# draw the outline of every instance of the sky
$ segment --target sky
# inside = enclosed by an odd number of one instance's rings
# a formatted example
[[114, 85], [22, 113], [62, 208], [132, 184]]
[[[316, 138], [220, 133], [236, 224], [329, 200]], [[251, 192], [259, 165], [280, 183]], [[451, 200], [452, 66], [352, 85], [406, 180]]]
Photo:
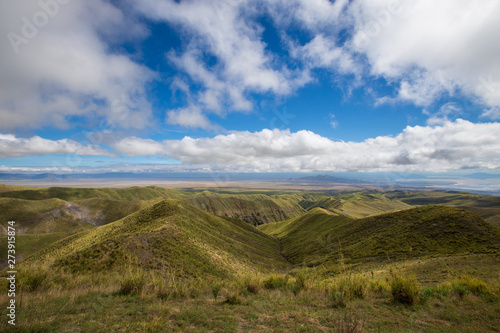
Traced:
[[429, 173], [500, 172], [500, 2], [496, 0], [418, 0], [350, 0], [179, 0], [19, 0], [0, 2], [0, 172], [110, 172], [114, 171], [251, 172], [424, 172]]

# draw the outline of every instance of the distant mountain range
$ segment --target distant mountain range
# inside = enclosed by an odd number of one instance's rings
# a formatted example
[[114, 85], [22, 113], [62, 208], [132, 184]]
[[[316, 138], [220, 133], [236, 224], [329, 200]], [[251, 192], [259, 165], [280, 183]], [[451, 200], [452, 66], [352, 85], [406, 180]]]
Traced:
[[290, 179], [296, 181], [300, 181], [312, 183], [326, 183], [347, 184], [365, 184], [369, 182], [365, 181], [364, 181], [346, 178], [335, 177], [327, 175], [319, 175], [315, 176], [311, 176], [303, 177], [296, 179]]
[[153, 180], [162, 179], [211, 179], [210, 175], [206, 174], [188, 173], [169, 173], [165, 172], [161, 173], [143, 173], [121, 172], [111, 172], [107, 173], [94, 173], [96, 174], [86, 173], [60, 174], [52, 173], [31, 174], [15, 173], [0, 173], [0, 180], [36, 180], [49, 181], [66, 180], [89, 179], [149, 179]]

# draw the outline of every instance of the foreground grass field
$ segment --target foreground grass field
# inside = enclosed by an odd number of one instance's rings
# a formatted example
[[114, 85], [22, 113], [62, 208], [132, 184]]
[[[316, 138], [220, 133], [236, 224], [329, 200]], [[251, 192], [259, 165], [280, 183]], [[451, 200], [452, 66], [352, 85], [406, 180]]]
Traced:
[[[318, 280], [316, 276], [277, 274], [243, 276], [232, 280], [200, 280], [178, 281], [128, 272], [130, 275], [95, 275], [92, 279], [84, 278], [68, 279], [64, 288], [51, 282], [49, 272], [33, 291], [29, 291], [35, 278], [24, 276], [24, 290], [18, 311], [18, 324], [14, 329], [3, 320], [0, 329], [6, 332], [237, 332], [494, 332], [499, 330], [500, 324], [499, 279], [487, 282], [467, 276], [457, 277], [443, 283], [422, 285], [411, 278], [404, 277], [393, 272], [377, 273], [373, 275], [344, 273], [333, 279]], [[5, 317], [6, 307], [2, 306], [1, 316]], [[6, 297], [2, 296], [0, 300], [4, 306]]]

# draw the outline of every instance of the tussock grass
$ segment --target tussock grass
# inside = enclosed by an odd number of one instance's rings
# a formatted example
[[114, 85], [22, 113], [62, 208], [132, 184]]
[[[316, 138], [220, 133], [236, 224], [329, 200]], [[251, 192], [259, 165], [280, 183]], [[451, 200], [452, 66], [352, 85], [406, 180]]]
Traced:
[[417, 303], [420, 301], [419, 296], [420, 291], [420, 287], [415, 277], [409, 277], [407, 278], [391, 271], [392, 279], [390, 284], [392, 296], [394, 301], [399, 303], [412, 305]]
[[[394, 274], [389, 287], [377, 276], [347, 272], [339, 276], [320, 281], [305, 274], [301, 276], [269, 274], [241, 275], [231, 279], [199, 279], [183, 280], [151, 271], [149, 275], [130, 267], [123, 272], [108, 274], [101, 273], [85, 277], [69, 272], [65, 283], [48, 281], [60, 273], [49, 272], [40, 287], [24, 294], [18, 323], [23, 330], [62, 331], [75, 327], [101, 332], [113, 327], [128, 331], [148, 329], [155, 331], [234, 331], [238, 329], [289, 332], [299, 325], [307, 331], [359, 332], [377, 330], [389, 331], [414, 328], [416, 318], [433, 321], [431, 327], [439, 331], [453, 324], [485, 331], [498, 324], [495, 314], [500, 308], [499, 299], [487, 299], [482, 296], [486, 293], [495, 293], [497, 281], [486, 282], [467, 277], [421, 288], [408, 279]], [[408, 292], [408, 282], [420, 301], [408, 302], [407, 293], [395, 303], [393, 291]], [[460, 284], [468, 287], [469, 293], [463, 298], [457, 297], [453, 287]], [[246, 292], [242, 286], [259, 285], [259, 293]], [[265, 289], [266, 281], [280, 281], [278, 288]], [[308, 286], [294, 296], [294, 285]], [[462, 315], [454, 318], [452, 313], [459, 310]], [[397, 306], [402, 298], [407, 307]], [[7, 332], [8, 328], [2, 322], [0, 329]], [[0, 302], [5, 301], [6, 295], [0, 295]], [[408, 306], [414, 315], [408, 317]], [[124, 315], [131, 319], [123, 322]], [[384, 286], [377, 289], [371, 286]]]

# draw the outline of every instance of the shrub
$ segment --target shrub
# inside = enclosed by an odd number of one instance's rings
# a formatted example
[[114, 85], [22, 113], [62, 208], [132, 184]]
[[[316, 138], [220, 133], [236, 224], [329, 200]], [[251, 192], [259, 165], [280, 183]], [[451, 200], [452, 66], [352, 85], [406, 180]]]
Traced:
[[267, 289], [275, 289], [282, 288], [286, 287], [286, 279], [283, 277], [275, 276], [273, 275], [264, 281], [264, 287]]
[[216, 300], [218, 296], [221, 289], [221, 285], [217, 284], [213, 284], [211, 287], [211, 291], [214, 298], [214, 300]]
[[483, 281], [476, 278], [473, 278], [466, 276], [458, 280], [452, 282], [452, 285], [455, 292], [457, 294], [462, 298], [467, 294], [471, 293], [478, 296], [495, 296], [489, 286]]
[[367, 294], [367, 282], [365, 278], [359, 276], [355, 277], [350, 276], [342, 279], [338, 282], [337, 286], [337, 290], [343, 293], [347, 299], [356, 298], [363, 299]]
[[353, 278], [351, 279], [350, 290], [350, 294], [355, 298], [363, 299], [366, 296], [367, 292], [367, 280], [362, 277], [356, 277], [358, 278]]
[[345, 294], [344, 293], [339, 291], [335, 291], [330, 294], [331, 298], [331, 306], [334, 308], [338, 308], [342, 307], [342, 308], [346, 306]]
[[464, 285], [458, 284], [455, 285], [454, 283], [453, 288], [455, 293], [461, 298], [465, 297], [469, 292], [468, 288]]
[[304, 274], [300, 273], [296, 275], [296, 285], [297, 283], [300, 287], [302, 289], [306, 287], [306, 279]]
[[245, 281], [244, 290], [246, 293], [250, 293], [257, 294], [259, 291], [260, 287], [258, 283], [259, 282], [253, 281], [249, 278], [248, 277]]
[[141, 292], [145, 284], [144, 278], [140, 277], [132, 277], [124, 280], [121, 284], [120, 288], [117, 292], [118, 295], [123, 295], [136, 294]]
[[451, 292], [452, 287], [451, 284], [447, 283], [444, 283], [439, 285], [434, 288], [434, 293], [437, 298], [442, 299], [443, 299], [448, 296]]
[[232, 305], [237, 305], [241, 304], [241, 300], [237, 292], [234, 292], [229, 295], [224, 303]]
[[431, 288], [426, 287], [421, 289], [418, 295], [419, 300], [423, 303], [427, 302], [430, 297], [434, 295], [435, 291], [435, 290]]
[[388, 290], [389, 288], [389, 286], [383, 282], [382, 282], [378, 280], [374, 280], [370, 281], [370, 289], [374, 292], [382, 293], [383, 292]]
[[38, 289], [42, 285], [45, 280], [47, 276], [47, 271], [40, 269], [31, 269], [25, 271], [21, 273], [19, 278], [20, 284], [24, 291], [32, 292]]
[[302, 290], [302, 286], [298, 283], [294, 283], [290, 288], [290, 289], [294, 295], [295, 296], [297, 296], [300, 291]]
[[412, 277], [407, 279], [397, 275], [393, 273], [391, 284], [391, 291], [394, 301], [404, 304], [414, 304], [418, 302], [419, 287], [416, 279]]

